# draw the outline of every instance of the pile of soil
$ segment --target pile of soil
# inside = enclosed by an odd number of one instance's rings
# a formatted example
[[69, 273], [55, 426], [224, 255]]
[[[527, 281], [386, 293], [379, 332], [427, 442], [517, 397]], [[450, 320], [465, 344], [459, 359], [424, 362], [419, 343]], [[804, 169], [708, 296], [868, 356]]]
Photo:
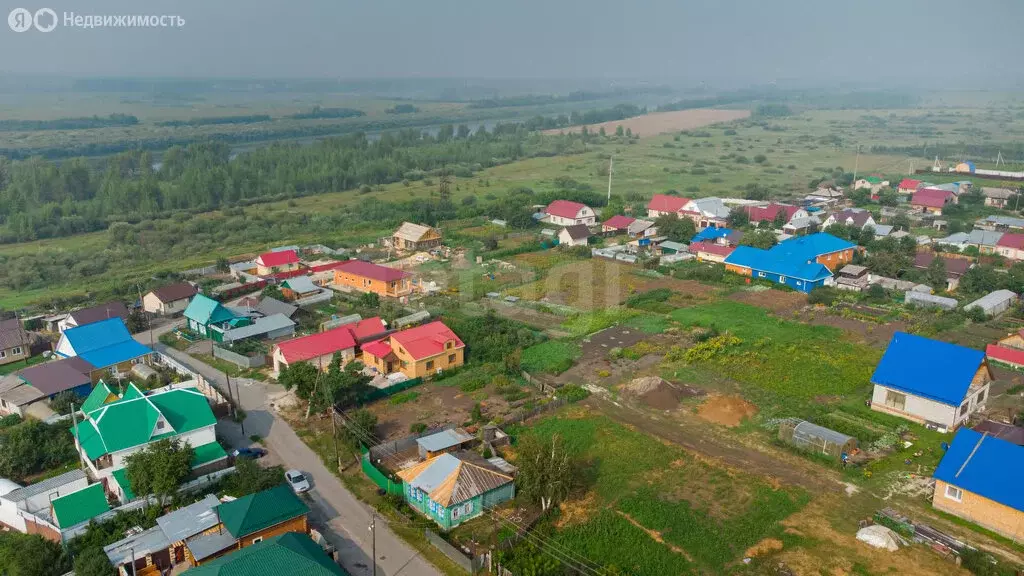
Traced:
[[671, 410], [677, 408], [682, 399], [703, 394], [701, 390], [687, 386], [682, 386], [674, 384], [656, 376], [648, 376], [634, 379], [623, 387], [622, 391], [636, 398], [649, 407], [660, 410]]
[[706, 420], [730, 427], [738, 426], [746, 418], [751, 417], [758, 412], [758, 408], [738, 395], [713, 395], [703, 402], [698, 408], [698, 415]]

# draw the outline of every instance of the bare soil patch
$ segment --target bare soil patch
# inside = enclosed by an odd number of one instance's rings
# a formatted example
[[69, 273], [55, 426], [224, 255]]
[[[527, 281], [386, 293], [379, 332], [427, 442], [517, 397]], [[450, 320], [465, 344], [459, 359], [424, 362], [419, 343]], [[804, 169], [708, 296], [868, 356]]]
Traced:
[[882, 348], [886, 347], [896, 331], [904, 331], [908, 328], [905, 323], [898, 321], [886, 323], [878, 323], [852, 318], [846, 318], [821, 310], [812, 309], [804, 311], [799, 314], [798, 319], [806, 324], [829, 326], [841, 329], [869, 345]]
[[780, 540], [773, 538], [766, 538], [746, 550], [743, 556], [752, 558], [761, 555], [772, 553], [783, 549], [783, 544]]
[[806, 295], [796, 292], [787, 292], [770, 289], [763, 290], [742, 290], [730, 295], [728, 299], [764, 308], [776, 314], [787, 314], [804, 307], [807, 303]]
[[638, 329], [622, 326], [613, 326], [590, 336], [588, 340], [582, 343], [582, 361], [604, 358], [612, 348], [628, 348], [650, 336]]
[[743, 420], [756, 414], [758, 410], [756, 406], [737, 395], [711, 395], [698, 408], [698, 415], [703, 419], [729, 427], [738, 426]]
[[656, 376], [647, 376], [634, 379], [622, 387], [623, 392], [636, 398], [648, 407], [659, 410], [675, 410], [683, 399], [702, 395], [704, 391], [688, 386], [674, 384]]
[[[632, 133], [644, 137], [675, 131], [692, 129], [722, 122], [727, 122], [746, 118], [750, 116], [750, 110], [732, 110], [695, 109], [679, 111], [654, 113], [616, 121], [606, 122], [587, 126], [588, 131], [597, 132], [603, 127], [608, 134], [614, 133], [619, 126], [630, 129]], [[546, 130], [543, 134], [553, 134], [579, 132], [582, 126], [576, 126], [567, 128]]]

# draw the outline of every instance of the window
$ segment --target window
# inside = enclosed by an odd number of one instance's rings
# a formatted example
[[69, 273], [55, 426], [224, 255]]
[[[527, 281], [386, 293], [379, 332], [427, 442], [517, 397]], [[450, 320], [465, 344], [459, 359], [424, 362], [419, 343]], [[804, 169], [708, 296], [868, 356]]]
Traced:
[[156, 424], [156, 429], [159, 430], [163, 430], [165, 426], [165, 422], [163, 420], [159, 420]]
[[0, 359], [6, 358], [7, 354], [6, 351], [2, 350], [0, 350]]
[[802, 282], [800, 281], [796, 281], [796, 285], [798, 286], [802, 286]]
[[20, 347], [14, 347], [12, 350], [12, 355], [18, 356], [17, 355], [22, 355], [22, 348]]
[[978, 394], [977, 399], [977, 403], [982, 403], [985, 399], [986, 395], [986, 391], [984, 389]]
[[968, 410], [969, 406], [969, 402], [965, 402], [960, 408], [959, 414], [961, 417], [965, 416]]
[[448, 357], [448, 363], [451, 364], [452, 364], [456, 362], [456, 354], [450, 354]]
[[895, 392], [890, 390], [886, 392], [885, 405], [900, 410], [905, 410], [906, 395], [901, 393]]
[[451, 349], [453, 345], [453, 342], [449, 341], [447, 341], [445, 347], [447, 349]]
[[764, 278], [766, 277], [766, 273], [762, 272], [758, 272], [758, 276], [762, 278]]
[[256, 544], [263, 541], [263, 537], [259, 537], [252, 539], [251, 545], [252, 544]]
[[958, 502], [962, 502], [962, 490], [956, 487], [951, 485], [946, 486], [945, 496], [950, 499]]
[[784, 276], [779, 276], [779, 283], [785, 283], [786, 279], [786, 277]]
[[434, 365], [434, 361], [428, 361], [426, 364], [426, 369], [429, 370], [433, 369]]

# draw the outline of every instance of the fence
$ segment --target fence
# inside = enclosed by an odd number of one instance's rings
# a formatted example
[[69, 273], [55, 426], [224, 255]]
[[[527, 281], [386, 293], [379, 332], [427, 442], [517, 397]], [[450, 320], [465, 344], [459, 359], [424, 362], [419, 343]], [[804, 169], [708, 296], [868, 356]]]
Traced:
[[506, 425], [522, 422], [545, 412], [557, 409], [569, 403], [565, 398], [559, 398], [542, 405], [536, 407], [531, 410], [518, 410], [510, 414], [503, 419], [503, 424]]
[[361, 459], [361, 467], [364, 473], [372, 482], [385, 491], [389, 495], [403, 495], [403, 487], [401, 483], [393, 481], [382, 472], [374, 466], [370, 460], [369, 452], [365, 452]]
[[212, 349], [214, 357], [228, 361], [242, 368], [257, 368], [265, 365], [266, 361], [265, 355], [259, 354], [252, 356], [243, 355], [214, 345]]
[[455, 429], [455, 424], [449, 424], [444, 426], [427, 430], [420, 434], [414, 434], [398, 440], [377, 444], [369, 449], [369, 455], [375, 461], [385, 458], [391, 457], [403, 452], [410, 450], [417, 446], [417, 439], [446, 430]]
[[359, 401], [363, 403], [367, 403], [396, 394], [419, 385], [423, 382], [423, 378], [413, 378], [385, 388], [376, 388], [362, 396]]
[[424, 534], [429, 543], [470, 574], [474, 574], [483, 569], [485, 563], [485, 556], [471, 558], [456, 548], [429, 529], [425, 529]]

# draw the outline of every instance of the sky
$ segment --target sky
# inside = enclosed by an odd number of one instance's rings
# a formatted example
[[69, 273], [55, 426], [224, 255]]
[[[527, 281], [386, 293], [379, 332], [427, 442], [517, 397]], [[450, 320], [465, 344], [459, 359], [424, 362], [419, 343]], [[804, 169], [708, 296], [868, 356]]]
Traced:
[[[1024, 52], [1024, 35], [1020, 32], [1024, 3], [1018, 0], [640, 0], [152, 0], [2, 0], [5, 15], [15, 8], [51, 8], [62, 23], [47, 34], [34, 29], [18, 33], [0, 23], [0, 69], [3, 73], [75, 76], [246, 78], [622, 78], [743, 85], [775, 81], [888, 83], [947, 80], [963, 84], [1024, 80], [1018, 56]], [[66, 13], [107, 15], [149, 14], [182, 16], [184, 27], [78, 29], [62, 25]]]

